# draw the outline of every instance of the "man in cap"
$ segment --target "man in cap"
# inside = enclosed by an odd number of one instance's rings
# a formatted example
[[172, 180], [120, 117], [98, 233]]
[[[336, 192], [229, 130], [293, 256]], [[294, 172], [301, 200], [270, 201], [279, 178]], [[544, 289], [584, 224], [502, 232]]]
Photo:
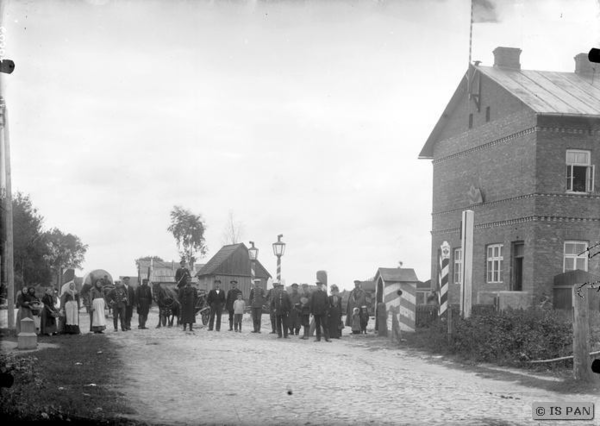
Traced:
[[299, 287], [297, 283], [293, 283], [291, 287], [292, 287], [292, 291], [290, 295], [290, 299], [292, 307], [290, 314], [288, 318], [288, 322], [289, 330], [291, 335], [298, 335], [301, 327], [301, 320], [300, 316], [301, 312], [301, 295], [298, 291], [298, 287]]
[[253, 287], [250, 292], [249, 302], [251, 309], [254, 328], [253, 333], [260, 333], [263, 306], [265, 303], [266, 298], [264, 289], [260, 287], [261, 279], [254, 279], [253, 283]]
[[237, 288], [237, 284], [238, 284], [236, 280], [230, 280], [230, 289], [227, 294], [226, 301], [226, 308], [229, 314], [229, 331], [233, 331], [234, 307], [233, 308], [234, 303], [238, 298], [238, 294], [242, 294], [241, 290]]
[[186, 264], [185, 260], [182, 259], [180, 263], [180, 268], [178, 268], [176, 272], [175, 277], [176, 284], [179, 289], [183, 288], [186, 284], [188, 275], [191, 279], [191, 275], [190, 270], [186, 268]]
[[323, 290], [323, 282], [317, 281], [317, 291], [313, 292], [310, 299], [310, 312], [313, 316], [315, 320], [316, 334], [316, 341], [321, 341], [321, 329], [325, 337], [325, 341], [330, 342], [327, 324], [327, 316], [329, 308], [329, 300], [326, 292]]
[[291, 301], [289, 295], [285, 290], [282, 283], [276, 281], [273, 294], [272, 295], [271, 306], [271, 312], [276, 316], [276, 330], [279, 338], [288, 338], [288, 326], [287, 321], [288, 315], [291, 309]]
[[304, 328], [304, 333], [301, 339], [303, 340], [307, 340], [309, 336], [310, 326], [310, 297], [309, 286], [305, 282], [302, 286], [302, 292], [300, 295], [300, 318], [301, 324]]
[[220, 331], [222, 311], [224, 305], [226, 301], [226, 297], [224, 291], [220, 289], [221, 281], [218, 279], [214, 281], [214, 288], [208, 293], [207, 301], [211, 308], [211, 312], [210, 317], [208, 331], [212, 331], [213, 329], [215, 317], [216, 315], [216, 331]]
[[361, 281], [355, 279], [354, 283], [356, 287], [350, 292], [349, 297], [347, 304], [345, 325], [351, 327], [352, 325], [352, 312], [355, 307], [360, 309], [361, 306], [366, 305], [366, 294], [361, 286]]
[[147, 329], [146, 324], [147, 319], [150, 308], [152, 304], [152, 295], [151, 290], [148, 284], [148, 279], [143, 279], [141, 284], [136, 290], [136, 296], [135, 298], [137, 306], [138, 319], [139, 323], [138, 328], [141, 329]]
[[[266, 298], [269, 305], [270, 306], [273, 299], [274, 293], [278, 284], [277, 280], [273, 284], [273, 288], [270, 289], [267, 293]], [[277, 333], [276, 328], [276, 316], [274, 312], [270, 309], [270, 317], [272, 332], [271, 330], [270, 334], [275, 334]]]
[[133, 310], [135, 303], [135, 292], [134, 288], [130, 284], [130, 277], [124, 277], [122, 278], [125, 290], [127, 293], [127, 301], [125, 315], [125, 325], [127, 330], [131, 330], [131, 321], [133, 314]]

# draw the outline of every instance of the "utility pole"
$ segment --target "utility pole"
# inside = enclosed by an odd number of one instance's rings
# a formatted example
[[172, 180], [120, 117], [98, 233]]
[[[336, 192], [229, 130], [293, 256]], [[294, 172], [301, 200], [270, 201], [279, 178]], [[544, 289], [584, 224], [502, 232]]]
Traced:
[[13, 241], [13, 220], [12, 197], [11, 167], [10, 156], [10, 144], [8, 126], [8, 117], [5, 99], [4, 80], [3, 74], [8, 74], [12, 73], [15, 67], [14, 62], [10, 60], [4, 59], [5, 49], [6, 30], [3, 24], [7, 0], [0, 0], [0, 158], [0, 195], [2, 207], [2, 219], [4, 223], [5, 235], [2, 236], [3, 251], [2, 262], [3, 277], [6, 281], [7, 288], [8, 318], [8, 329], [15, 329], [14, 300], [14, 264]]

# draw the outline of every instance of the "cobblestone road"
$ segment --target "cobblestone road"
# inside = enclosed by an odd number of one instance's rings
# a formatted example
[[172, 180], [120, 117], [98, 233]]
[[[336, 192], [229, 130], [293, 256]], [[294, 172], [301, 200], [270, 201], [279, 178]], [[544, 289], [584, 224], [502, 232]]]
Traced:
[[[136, 419], [159, 424], [303, 425], [352, 424], [395, 425], [399, 424], [498, 425], [558, 424], [532, 420], [532, 402], [585, 401], [599, 403], [591, 396], [565, 395], [520, 385], [515, 382], [495, 380], [481, 377], [477, 374], [425, 360], [411, 352], [400, 349], [386, 348], [381, 339], [366, 336], [352, 337], [348, 335], [331, 343], [300, 340], [296, 337], [278, 340], [270, 331], [268, 316], [264, 316], [262, 334], [252, 334], [249, 318], [244, 318], [244, 333], [229, 332], [225, 324], [220, 333], [200, 328], [191, 333], [177, 328], [154, 329], [156, 317], [152, 312], [149, 321], [150, 329], [116, 333], [108, 331], [108, 336], [119, 345], [128, 369], [122, 391], [138, 414]], [[600, 425], [597, 419], [591, 422], [561, 422], [568, 425], [587, 424]]]

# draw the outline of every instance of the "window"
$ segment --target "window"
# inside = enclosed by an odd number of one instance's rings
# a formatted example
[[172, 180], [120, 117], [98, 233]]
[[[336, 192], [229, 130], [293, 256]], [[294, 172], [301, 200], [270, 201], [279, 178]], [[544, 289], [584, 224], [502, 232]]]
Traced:
[[473, 125], [473, 114], [469, 114], [469, 124], [468, 122], [469, 129], [472, 129]]
[[594, 176], [594, 167], [591, 163], [591, 151], [573, 150], [567, 150], [566, 155], [566, 162], [567, 168], [566, 172], [567, 178], [567, 192], [593, 192]]
[[588, 243], [581, 241], [565, 241], [564, 246], [564, 253], [563, 272], [580, 269], [579, 270], [587, 271], [588, 261], [587, 253]]
[[454, 251], [453, 275], [453, 282], [459, 285], [462, 281], [462, 248], [455, 248]]
[[503, 250], [503, 244], [496, 244], [487, 246], [487, 283], [497, 283], [502, 282]]
[[486, 108], [486, 122], [489, 122], [490, 120], [490, 108], [488, 105]]

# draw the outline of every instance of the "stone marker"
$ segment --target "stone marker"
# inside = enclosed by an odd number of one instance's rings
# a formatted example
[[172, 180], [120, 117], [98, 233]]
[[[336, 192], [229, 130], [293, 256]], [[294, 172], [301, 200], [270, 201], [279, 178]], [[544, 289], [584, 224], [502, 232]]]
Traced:
[[35, 323], [33, 319], [29, 318], [25, 318], [21, 320], [21, 331], [18, 335], [18, 349], [22, 350], [37, 349], [37, 335], [35, 332]]

